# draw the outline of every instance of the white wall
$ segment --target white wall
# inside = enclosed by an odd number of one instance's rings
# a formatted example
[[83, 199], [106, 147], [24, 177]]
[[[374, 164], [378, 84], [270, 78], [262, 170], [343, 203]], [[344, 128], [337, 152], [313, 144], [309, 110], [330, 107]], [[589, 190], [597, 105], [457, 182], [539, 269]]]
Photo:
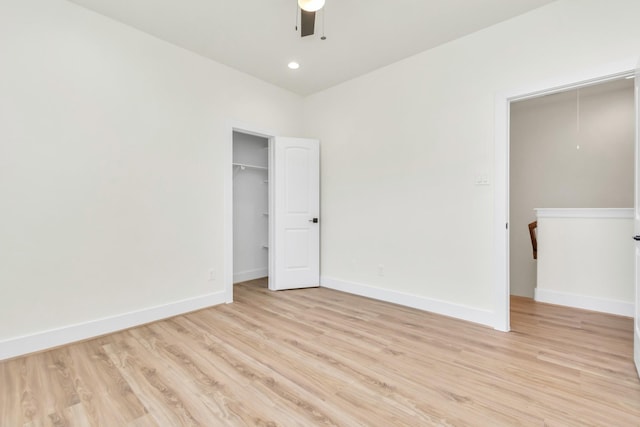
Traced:
[[[322, 274], [324, 282], [366, 292], [366, 288], [380, 290], [384, 295], [400, 294], [462, 317], [473, 318], [479, 309], [488, 312], [485, 323], [493, 324], [495, 289], [493, 226], [493, 186], [474, 185], [476, 176], [487, 174], [491, 185], [494, 166], [494, 102], [496, 94], [561, 75], [568, 75], [640, 54], [640, 28], [637, 24], [640, 1], [563, 0], [417, 55], [305, 99], [306, 133], [322, 140]], [[385, 266], [383, 277], [377, 273], [380, 263]]]
[[635, 281], [634, 251], [635, 243], [630, 237], [633, 233], [633, 209], [543, 209], [538, 211], [538, 257], [537, 272], [538, 280], [535, 296], [538, 301], [612, 313], [632, 317], [634, 313]]
[[[216, 302], [223, 289], [224, 171], [229, 167], [231, 122], [243, 122], [284, 134], [300, 134], [302, 98], [159, 40], [63, 0], [5, 0], [0, 3], [0, 301], [0, 358], [35, 349], [44, 342], [36, 340], [21, 348], [19, 338], [57, 329], [186, 301]], [[100, 330], [87, 327], [74, 338]], [[48, 344], [55, 345], [66, 338], [64, 333]], [[210, 281], [209, 270], [215, 269], [215, 279]]]
[[533, 258], [528, 224], [536, 219], [534, 208], [540, 207], [559, 208], [611, 208], [632, 207], [634, 194], [634, 149], [635, 115], [633, 80], [624, 79], [566, 92], [513, 103], [511, 107], [510, 123], [510, 286], [512, 294], [533, 298], [536, 284], [536, 262]]
[[[268, 188], [268, 170], [247, 167], [243, 169], [235, 167], [233, 173], [233, 282], [236, 283], [268, 276], [268, 249], [263, 246], [268, 245], [269, 216], [265, 215], [269, 211]], [[242, 164], [268, 167], [268, 138], [233, 132], [233, 162]]]

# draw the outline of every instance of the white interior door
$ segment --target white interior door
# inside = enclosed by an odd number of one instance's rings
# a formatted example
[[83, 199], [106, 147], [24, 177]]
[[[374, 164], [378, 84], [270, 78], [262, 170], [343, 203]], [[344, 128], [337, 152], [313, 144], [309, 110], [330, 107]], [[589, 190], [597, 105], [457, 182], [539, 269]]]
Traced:
[[635, 307], [634, 330], [634, 360], [639, 377], [640, 375], [640, 63], [639, 63], [635, 74], [635, 97], [636, 115], [635, 152], [636, 156], [635, 173], [635, 203], [634, 226], [636, 243], [635, 252]]
[[273, 203], [271, 212], [274, 217], [271, 234], [270, 253], [272, 259], [269, 280], [269, 288], [273, 290], [293, 289], [319, 286], [319, 141], [311, 139], [276, 137], [272, 145], [273, 159], [271, 179], [274, 181], [271, 196]]

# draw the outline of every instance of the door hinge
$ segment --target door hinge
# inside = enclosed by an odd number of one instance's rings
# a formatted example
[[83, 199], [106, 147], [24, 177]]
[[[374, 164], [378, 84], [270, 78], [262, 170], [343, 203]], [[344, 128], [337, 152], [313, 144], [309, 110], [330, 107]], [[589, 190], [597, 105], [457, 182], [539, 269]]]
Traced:
[[506, 224], [506, 228], [508, 231], [508, 221]]

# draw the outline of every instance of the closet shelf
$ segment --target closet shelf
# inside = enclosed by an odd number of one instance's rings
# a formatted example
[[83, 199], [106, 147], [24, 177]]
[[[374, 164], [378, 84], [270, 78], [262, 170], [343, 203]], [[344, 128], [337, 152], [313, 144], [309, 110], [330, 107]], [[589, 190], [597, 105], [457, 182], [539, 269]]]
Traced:
[[249, 164], [233, 163], [233, 166], [236, 166], [243, 170], [246, 168], [254, 169], [267, 170], [268, 168], [264, 166], [250, 165]]

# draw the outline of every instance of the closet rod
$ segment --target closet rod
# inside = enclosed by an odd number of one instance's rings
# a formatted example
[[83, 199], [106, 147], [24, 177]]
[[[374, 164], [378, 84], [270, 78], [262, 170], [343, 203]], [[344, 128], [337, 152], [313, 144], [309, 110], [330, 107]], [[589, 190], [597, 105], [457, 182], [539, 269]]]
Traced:
[[259, 169], [263, 170], [267, 170], [268, 168], [264, 166], [250, 165], [249, 164], [233, 163], [233, 166], [237, 166], [241, 168], [243, 170], [246, 168]]

